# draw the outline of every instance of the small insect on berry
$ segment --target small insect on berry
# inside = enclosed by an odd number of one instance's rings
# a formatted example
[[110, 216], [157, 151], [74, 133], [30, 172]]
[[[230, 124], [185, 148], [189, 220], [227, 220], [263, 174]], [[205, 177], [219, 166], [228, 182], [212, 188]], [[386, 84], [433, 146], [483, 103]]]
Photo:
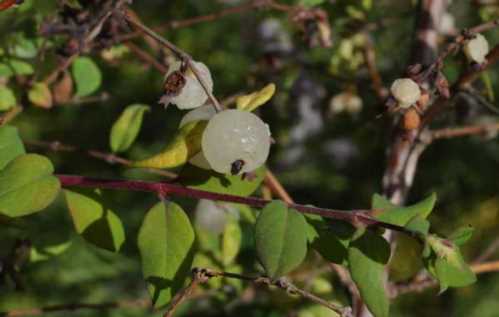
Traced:
[[235, 161], [231, 164], [231, 174], [233, 175], [237, 175], [241, 171], [244, 166], [245, 163], [244, 160], [239, 159]]

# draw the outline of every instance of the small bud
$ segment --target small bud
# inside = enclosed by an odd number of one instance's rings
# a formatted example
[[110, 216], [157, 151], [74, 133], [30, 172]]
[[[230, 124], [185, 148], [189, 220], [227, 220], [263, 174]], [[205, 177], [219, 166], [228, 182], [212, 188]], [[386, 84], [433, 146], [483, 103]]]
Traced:
[[451, 98], [450, 97], [449, 83], [448, 82], [446, 78], [443, 74], [442, 72], [438, 72], [435, 85], [440, 95], [447, 99]]
[[403, 126], [405, 130], [413, 130], [419, 128], [420, 124], [420, 117], [417, 111], [413, 108], [411, 108], [404, 114], [403, 121]]
[[71, 75], [67, 72], [65, 72], [63, 76], [54, 86], [52, 92], [55, 103], [59, 104], [63, 104], [68, 102], [72, 99], [73, 91], [73, 81]]
[[401, 78], [394, 81], [390, 89], [391, 93], [396, 100], [399, 104], [399, 106], [403, 108], [407, 108], [411, 106], [416, 103], [419, 99], [421, 95], [421, 91], [419, 85], [410, 78]]
[[489, 45], [486, 38], [480, 34], [476, 34], [475, 38], [470, 40], [464, 44], [463, 50], [469, 61], [474, 62], [480, 64], [484, 63], [486, 59], [486, 55], [488, 54], [489, 50]]
[[417, 103], [417, 105], [419, 109], [424, 110], [428, 104], [430, 100], [430, 95], [428, 91], [424, 90], [421, 93], [421, 95]]

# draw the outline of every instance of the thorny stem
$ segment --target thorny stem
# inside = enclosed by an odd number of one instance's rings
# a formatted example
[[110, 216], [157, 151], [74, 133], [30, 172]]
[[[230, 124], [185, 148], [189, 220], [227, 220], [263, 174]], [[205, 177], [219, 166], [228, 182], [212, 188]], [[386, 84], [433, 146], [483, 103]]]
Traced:
[[[165, 197], [172, 195], [200, 199], [204, 199], [236, 203], [244, 204], [256, 208], [264, 208], [270, 201], [263, 199], [252, 197], [247, 197], [225, 194], [194, 189], [175, 184], [160, 182], [151, 182], [135, 180], [106, 179], [86, 177], [75, 175], [57, 175], [63, 187], [80, 187], [123, 190], [152, 192]], [[288, 207], [292, 208], [302, 213], [315, 214], [326, 218], [345, 221], [350, 223], [356, 227], [362, 226], [367, 227], [378, 227], [405, 233], [412, 236], [417, 237], [417, 234], [403, 227], [378, 220], [369, 215], [373, 210], [358, 209], [349, 211], [343, 210], [331, 209], [293, 203], [287, 203]]]

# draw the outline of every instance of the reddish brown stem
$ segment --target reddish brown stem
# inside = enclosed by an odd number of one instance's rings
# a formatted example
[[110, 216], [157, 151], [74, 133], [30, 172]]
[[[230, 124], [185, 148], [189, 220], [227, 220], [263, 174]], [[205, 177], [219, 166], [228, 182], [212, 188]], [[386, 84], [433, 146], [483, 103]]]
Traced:
[[[256, 208], [264, 208], [270, 201], [254, 197], [247, 197], [225, 194], [194, 189], [175, 184], [160, 182], [152, 182], [133, 180], [107, 179], [94, 178], [75, 175], [57, 175], [63, 187], [80, 187], [123, 190], [134, 191], [153, 192], [160, 196], [166, 197], [170, 195], [200, 199], [204, 199], [236, 203], [244, 204]], [[413, 232], [408, 230], [403, 227], [380, 221], [370, 216], [372, 210], [358, 209], [349, 211], [316, 207], [308, 205], [302, 205], [294, 203], [287, 203], [288, 206], [302, 213], [314, 214], [331, 219], [346, 221], [355, 226], [374, 226], [406, 233], [413, 236]]]

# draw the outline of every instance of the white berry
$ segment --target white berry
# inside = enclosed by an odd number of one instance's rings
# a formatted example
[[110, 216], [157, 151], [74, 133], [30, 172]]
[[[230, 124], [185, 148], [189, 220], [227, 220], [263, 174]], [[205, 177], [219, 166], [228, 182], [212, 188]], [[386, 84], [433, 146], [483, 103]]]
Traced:
[[227, 219], [226, 213], [221, 206], [219, 206], [216, 202], [209, 200], [201, 199], [198, 203], [195, 210], [195, 223], [200, 227], [212, 233], [219, 234], [223, 232]]
[[394, 81], [390, 89], [391, 93], [398, 103], [401, 108], [407, 108], [415, 104], [419, 99], [421, 95], [421, 91], [417, 83], [412, 80], [413, 79], [407, 78], [401, 78]]
[[209, 122], [203, 134], [202, 141], [202, 146], [203, 152], [210, 166], [217, 172], [227, 174], [237, 174], [252, 171], [263, 165], [267, 159], [270, 147], [270, 132], [268, 126], [258, 117], [250, 112], [238, 110], [226, 110], [216, 114]]
[[[169, 103], [175, 104], [180, 109], [191, 109], [202, 106], [206, 101], [209, 98], [204, 89], [191, 69], [187, 69], [184, 75], [185, 77], [185, 84], [178, 95], [169, 97], [168, 98]], [[193, 65], [203, 81], [206, 85], [209, 92], [211, 93], [213, 89], [213, 81], [209, 70], [206, 65], [200, 62], [192, 62]], [[170, 74], [180, 69], [182, 64], [180, 61], [172, 62], [164, 79], [166, 80]]]
[[330, 101], [330, 111], [333, 113], [340, 113], [345, 111], [353, 114], [359, 112], [362, 108], [362, 99], [356, 95], [349, 92], [344, 92], [334, 96]]
[[481, 65], [486, 60], [486, 56], [489, 51], [489, 45], [487, 40], [484, 36], [480, 34], [476, 34], [475, 38], [468, 41], [464, 46], [464, 52], [468, 59]]

